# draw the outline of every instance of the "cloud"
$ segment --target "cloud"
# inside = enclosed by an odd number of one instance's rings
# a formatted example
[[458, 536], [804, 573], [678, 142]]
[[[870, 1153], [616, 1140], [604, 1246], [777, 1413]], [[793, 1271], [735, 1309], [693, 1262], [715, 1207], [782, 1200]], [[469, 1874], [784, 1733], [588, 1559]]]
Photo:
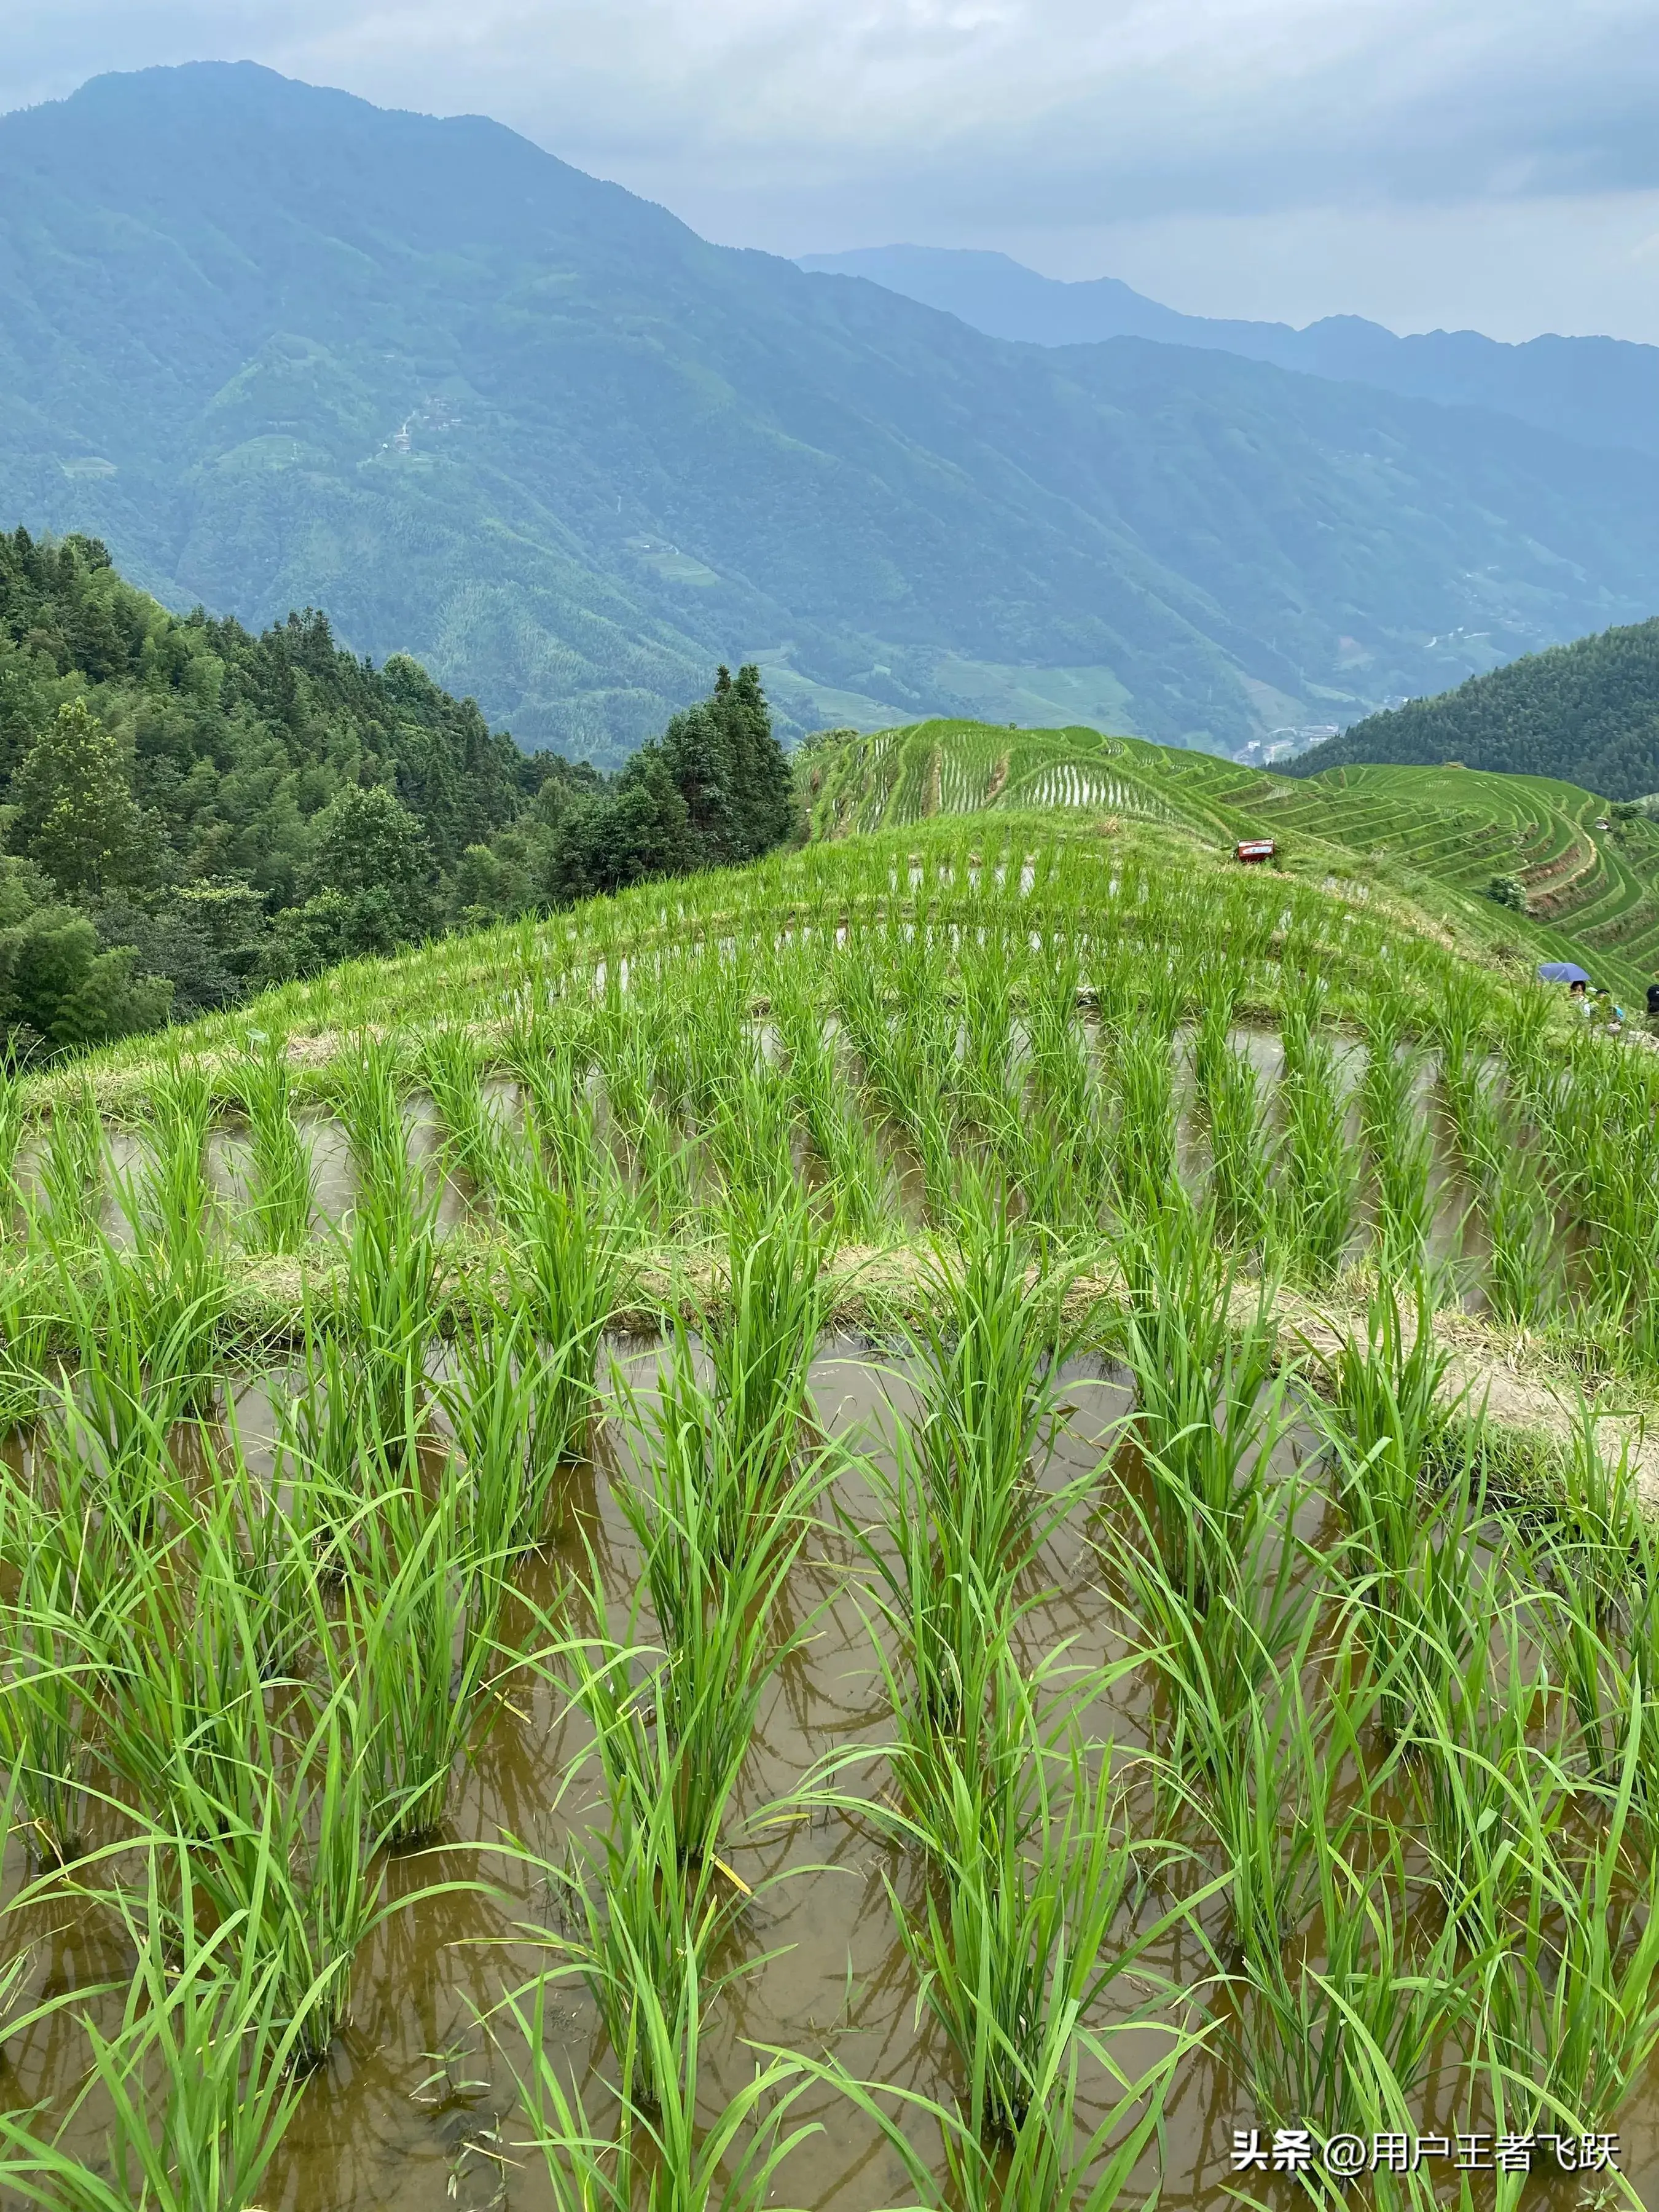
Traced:
[[913, 235], [945, 241], [1006, 234], [1076, 235], [1089, 226], [1216, 222], [1334, 208], [1490, 207], [1659, 190], [1659, 9], [1642, 0], [14, 0], [0, 70], [0, 106], [53, 95], [100, 70], [198, 57], [251, 58], [392, 105], [492, 113], [570, 160], [662, 199], [713, 236], [795, 250]]

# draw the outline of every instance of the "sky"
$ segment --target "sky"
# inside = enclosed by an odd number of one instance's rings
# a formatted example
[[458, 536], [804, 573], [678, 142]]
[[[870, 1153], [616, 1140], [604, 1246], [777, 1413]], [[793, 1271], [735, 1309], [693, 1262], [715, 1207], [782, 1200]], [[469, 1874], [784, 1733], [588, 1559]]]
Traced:
[[1550, 330], [1659, 341], [1659, 0], [3, 0], [0, 111], [64, 94], [94, 73], [195, 58], [247, 58], [393, 106], [492, 114], [565, 159], [664, 203], [709, 238], [791, 254], [900, 242], [998, 248], [1060, 278], [1113, 275], [1186, 312], [1307, 322], [1328, 313], [1364, 313], [1401, 331], [1468, 326], [1513, 340]]

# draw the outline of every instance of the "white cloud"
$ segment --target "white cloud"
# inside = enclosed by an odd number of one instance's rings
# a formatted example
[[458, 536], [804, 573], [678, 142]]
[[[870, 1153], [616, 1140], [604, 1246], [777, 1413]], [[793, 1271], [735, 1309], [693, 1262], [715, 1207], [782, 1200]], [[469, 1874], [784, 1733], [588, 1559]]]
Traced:
[[[10, 0], [0, 106], [60, 93], [97, 70], [197, 57], [251, 58], [392, 105], [493, 113], [572, 161], [660, 198], [713, 236], [793, 251], [912, 237], [939, 243], [1024, 241], [1029, 258], [1074, 272], [1079, 246], [1162, 255], [1200, 289], [1236, 264], [1261, 271], [1272, 261], [1273, 224], [1300, 240], [1323, 308], [1367, 307], [1365, 256], [1378, 259], [1369, 299], [1408, 296], [1394, 266], [1425, 256], [1449, 287], [1484, 239], [1525, 237], [1529, 223], [1565, 242], [1587, 207], [1623, 208], [1659, 185], [1659, 10], [1644, 0]], [[1596, 259], [1598, 291], [1577, 319], [1617, 321], [1633, 264], [1619, 250]], [[1516, 265], [1481, 313], [1537, 327], [1552, 311], [1527, 313], [1528, 268]], [[1492, 296], [1492, 270], [1468, 267], [1470, 299]], [[1309, 286], [1276, 278], [1300, 319]]]

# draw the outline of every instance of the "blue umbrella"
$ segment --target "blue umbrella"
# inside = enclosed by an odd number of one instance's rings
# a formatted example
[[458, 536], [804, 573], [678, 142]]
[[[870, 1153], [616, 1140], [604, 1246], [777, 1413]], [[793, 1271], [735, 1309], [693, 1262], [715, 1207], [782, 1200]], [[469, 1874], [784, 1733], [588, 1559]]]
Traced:
[[1586, 970], [1573, 963], [1556, 962], [1541, 963], [1536, 970], [1540, 979], [1546, 981], [1570, 984], [1579, 982], [1588, 984], [1590, 979]]

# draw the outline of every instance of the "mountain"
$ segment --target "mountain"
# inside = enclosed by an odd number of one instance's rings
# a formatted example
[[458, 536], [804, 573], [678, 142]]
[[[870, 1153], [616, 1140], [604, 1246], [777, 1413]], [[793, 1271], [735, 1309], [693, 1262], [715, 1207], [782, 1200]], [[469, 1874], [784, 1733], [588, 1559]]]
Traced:
[[325, 605], [339, 641], [378, 661], [404, 652], [518, 738], [612, 762], [702, 690], [715, 663], [757, 659], [788, 728], [889, 723], [937, 708], [1020, 721], [1090, 722], [1224, 751], [1279, 726], [1335, 722], [1659, 605], [1659, 462], [1592, 452], [1489, 412], [1449, 410], [1206, 350], [1130, 338], [1048, 351], [998, 341], [883, 288], [705, 243], [665, 210], [579, 173], [491, 121], [392, 113], [243, 64], [99, 78], [70, 99], [0, 119], [0, 520], [101, 539], [129, 576], [175, 609], [202, 604], [252, 629]]
[[1659, 453], [1659, 347], [1606, 338], [1543, 336], [1519, 344], [1503, 343], [1471, 331], [1401, 336], [1355, 315], [1329, 317], [1300, 330], [1286, 324], [1198, 317], [1168, 309], [1113, 278], [1070, 283], [1047, 278], [1000, 253], [898, 246], [800, 258], [804, 270], [860, 276], [950, 313], [989, 336], [1054, 347], [1133, 337], [1224, 351], [1322, 377], [1363, 382], [1406, 396], [1493, 410], [1582, 443]]
[[1558, 778], [1588, 788], [1612, 800], [1627, 800], [1659, 791], [1659, 618], [1580, 639], [1470, 679], [1454, 690], [1368, 718], [1284, 767], [1285, 773], [1302, 776], [1358, 763], [1434, 765], [1454, 760], [1468, 768]]

